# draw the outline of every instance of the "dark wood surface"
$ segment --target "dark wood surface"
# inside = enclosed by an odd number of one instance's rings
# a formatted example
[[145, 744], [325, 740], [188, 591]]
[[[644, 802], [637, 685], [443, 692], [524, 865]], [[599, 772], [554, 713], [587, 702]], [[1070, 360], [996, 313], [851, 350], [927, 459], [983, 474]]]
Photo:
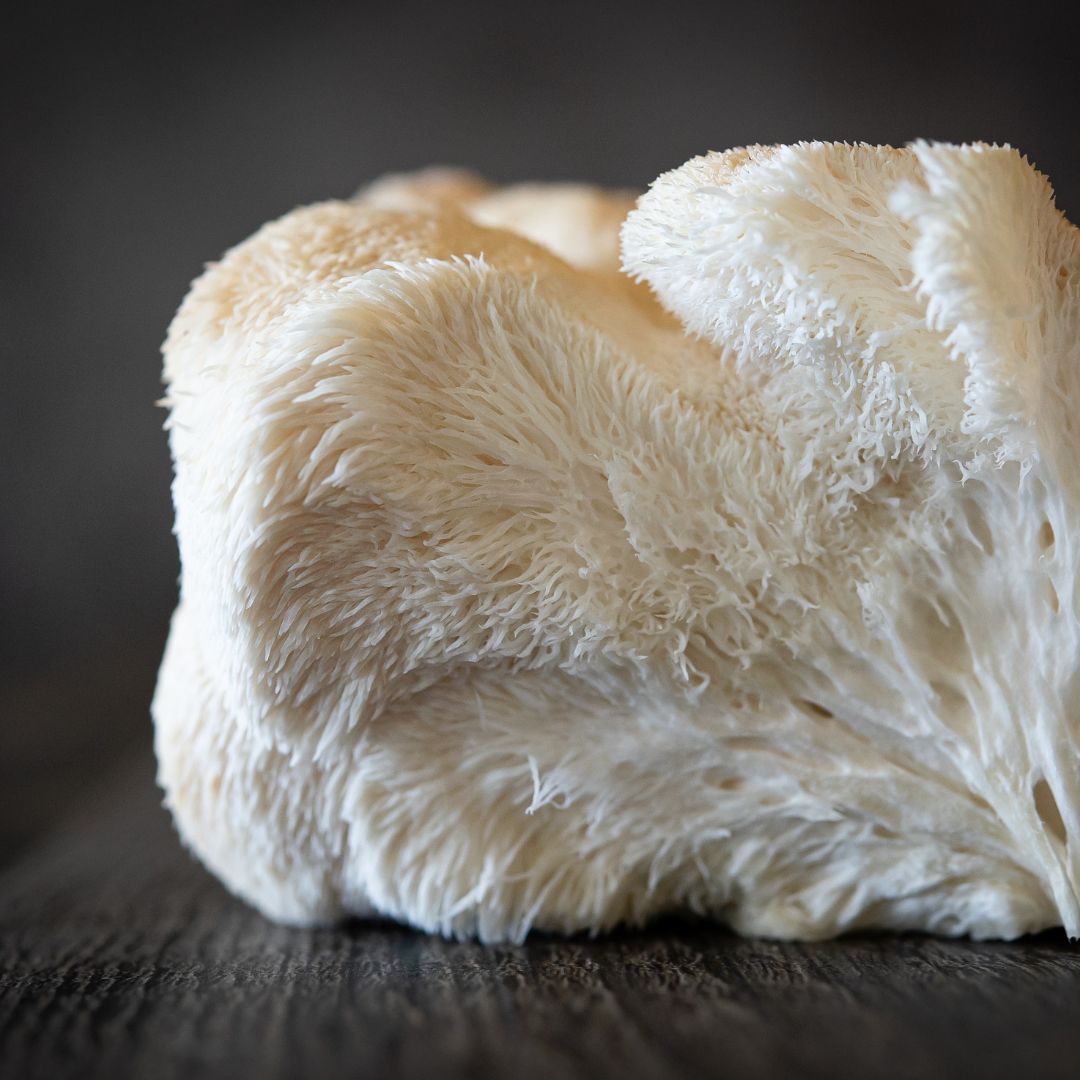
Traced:
[[121, 1078], [542, 1077], [964, 1078], [1080, 1077], [1080, 951], [1057, 933], [1010, 944], [867, 936], [808, 946], [740, 939], [713, 926], [673, 923], [596, 940], [533, 936], [520, 948], [445, 941], [386, 923], [355, 923], [336, 930], [298, 931], [272, 925], [229, 895], [182, 850], [159, 803], [149, 758], [134, 763], [103, 798], [0, 877], [0, 1077]]

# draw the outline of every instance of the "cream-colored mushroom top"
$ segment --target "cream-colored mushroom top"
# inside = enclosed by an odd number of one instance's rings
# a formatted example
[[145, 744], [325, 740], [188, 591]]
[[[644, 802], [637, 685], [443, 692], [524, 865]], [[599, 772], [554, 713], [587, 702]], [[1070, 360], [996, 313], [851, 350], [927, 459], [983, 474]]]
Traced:
[[1011, 148], [918, 144], [910, 149], [809, 143], [709, 154], [659, 178], [639, 200], [574, 184], [496, 188], [448, 169], [382, 180], [354, 199], [296, 210], [231, 251], [192, 286], [164, 345], [183, 587], [153, 706], [162, 785], [183, 838], [229, 887], [276, 920], [306, 924], [375, 911], [439, 933], [519, 940], [531, 929], [598, 930], [678, 909], [714, 916], [744, 933], [815, 939], [866, 926], [1005, 938], [1059, 924], [1080, 935], [1080, 244], [1043, 178]]

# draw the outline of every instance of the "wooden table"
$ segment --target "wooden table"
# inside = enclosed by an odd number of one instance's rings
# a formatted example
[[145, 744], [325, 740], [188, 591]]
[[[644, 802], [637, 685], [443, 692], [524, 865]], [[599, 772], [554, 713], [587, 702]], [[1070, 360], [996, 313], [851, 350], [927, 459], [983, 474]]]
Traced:
[[230, 896], [180, 848], [152, 782], [152, 761], [139, 760], [100, 801], [0, 877], [0, 1077], [176, 1078], [467, 1077], [610, 1077], [853, 1078], [1080, 1077], [1080, 950], [1056, 932], [1008, 945], [869, 935], [809, 946], [740, 939], [715, 926], [674, 923], [597, 940], [532, 936], [524, 946], [490, 947], [435, 938], [386, 923], [355, 923], [336, 930], [298, 931], [274, 926]]

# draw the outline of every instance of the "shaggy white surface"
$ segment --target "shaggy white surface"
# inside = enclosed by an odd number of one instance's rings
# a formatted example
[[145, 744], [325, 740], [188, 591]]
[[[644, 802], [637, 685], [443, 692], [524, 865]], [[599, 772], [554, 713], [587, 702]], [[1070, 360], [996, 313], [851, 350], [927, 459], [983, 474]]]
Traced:
[[709, 154], [659, 178], [622, 225], [623, 274], [613, 262], [618, 227], [630, 203], [577, 185], [494, 190], [468, 175], [443, 171], [386, 179], [352, 201], [304, 208], [263, 229], [196, 281], [165, 343], [183, 588], [154, 704], [161, 781], [183, 837], [228, 886], [276, 920], [310, 924], [372, 909], [440, 933], [520, 940], [530, 928], [596, 930], [682, 908], [715, 916], [745, 933], [815, 939], [866, 926], [1007, 938], [1057, 924], [1080, 934], [1080, 640], [1077, 605], [1080, 244], [1041, 177], [1010, 148], [919, 144], [911, 150], [819, 144]]

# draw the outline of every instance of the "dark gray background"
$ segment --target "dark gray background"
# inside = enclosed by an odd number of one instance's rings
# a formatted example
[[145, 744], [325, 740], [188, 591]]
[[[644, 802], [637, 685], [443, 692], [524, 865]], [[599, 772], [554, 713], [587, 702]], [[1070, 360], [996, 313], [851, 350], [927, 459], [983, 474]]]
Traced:
[[821, 138], [902, 144], [916, 137], [1012, 142], [1053, 179], [1065, 212], [1080, 215], [1077, 48], [1066, 4], [939, 3], [571, 5], [187, 2], [178, 4], [19, 5], [0, 20], [0, 861], [60, 815], [76, 793], [149, 733], [147, 706], [175, 594], [178, 565], [171, 528], [170, 467], [161, 424], [158, 347], [173, 311], [202, 264], [296, 204], [347, 195], [382, 172], [439, 163], [470, 166], [498, 181], [567, 178], [638, 187], [695, 154], [745, 143]]

